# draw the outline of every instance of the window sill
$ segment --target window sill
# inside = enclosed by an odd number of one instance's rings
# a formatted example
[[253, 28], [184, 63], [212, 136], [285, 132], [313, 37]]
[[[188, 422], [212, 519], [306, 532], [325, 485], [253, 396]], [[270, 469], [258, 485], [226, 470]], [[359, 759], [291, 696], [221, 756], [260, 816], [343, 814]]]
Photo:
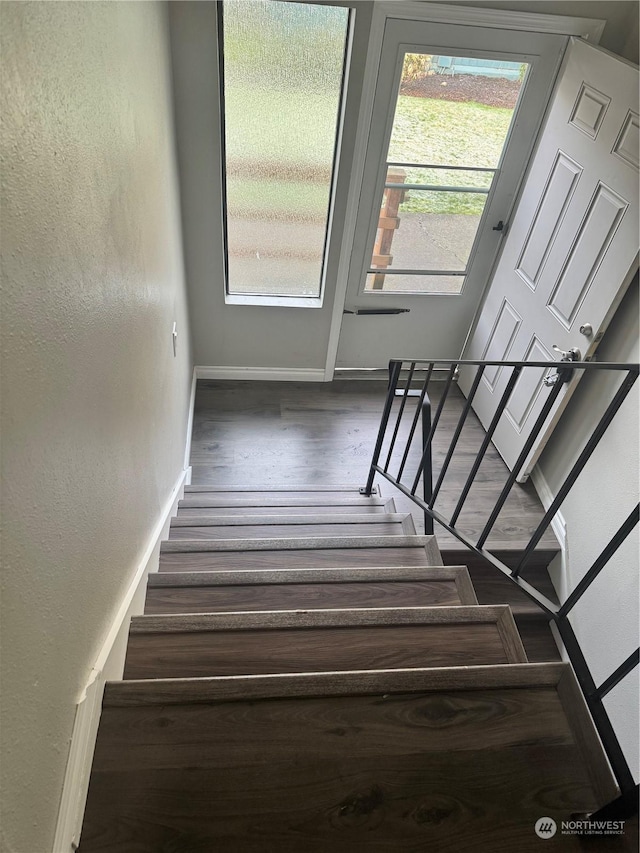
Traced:
[[318, 297], [296, 297], [268, 295], [263, 296], [250, 294], [245, 295], [237, 294], [225, 294], [225, 304], [232, 305], [266, 306], [271, 307], [306, 308], [322, 308], [322, 298]]

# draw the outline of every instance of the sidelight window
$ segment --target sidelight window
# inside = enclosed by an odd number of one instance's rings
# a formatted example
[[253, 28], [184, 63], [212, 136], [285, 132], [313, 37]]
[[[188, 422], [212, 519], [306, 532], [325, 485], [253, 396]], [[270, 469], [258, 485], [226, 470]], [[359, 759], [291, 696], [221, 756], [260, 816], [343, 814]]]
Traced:
[[221, 65], [221, 100], [223, 116], [223, 148], [226, 285], [227, 297], [293, 297], [318, 302], [322, 292], [327, 233], [334, 178], [337, 133], [340, 114], [350, 11], [344, 8], [270, 0], [226, 0], [220, 6], [219, 32]]

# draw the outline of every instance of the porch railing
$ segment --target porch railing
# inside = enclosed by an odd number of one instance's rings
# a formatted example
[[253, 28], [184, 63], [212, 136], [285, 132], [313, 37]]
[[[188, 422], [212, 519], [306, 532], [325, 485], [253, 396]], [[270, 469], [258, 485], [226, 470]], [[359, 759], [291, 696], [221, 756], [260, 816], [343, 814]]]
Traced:
[[[564, 603], [556, 604], [522, 577], [522, 572], [638, 378], [639, 366], [635, 364], [584, 362], [550, 364], [546, 362], [458, 360], [392, 360], [389, 365], [389, 385], [367, 483], [360, 492], [370, 495], [376, 474], [389, 481], [424, 511], [426, 533], [432, 533], [435, 521], [473, 552], [502, 573], [540, 607], [555, 626], [573, 667], [621, 792], [616, 814], [623, 815], [637, 812], [637, 786], [603, 703], [604, 697], [639, 664], [640, 648], [634, 652], [599, 684], [594, 679], [569, 618], [570, 613], [638, 523], [640, 514], [639, 504], [631, 511]], [[571, 380], [574, 371], [583, 371], [583, 380], [606, 370], [616, 384], [611, 397], [538, 525], [522, 549], [515, 565], [509, 566], [487, 548], [487, 541], [515, 485], [517, 478], [551, 415], [564, 385]], [[469, 535], [460, 525], [460, 516], [519, 377], [526, 370], [555, 368], [558, 378], [549, 382], [550, 390], [511, 472], [506, 471], [504, 484], [495, 502], [486, 507], [486, 520], [479, 535]], [[449, 470], [483, 376], [489, 366], [510, 371], [503, 392], [473, 461], [452, 513], [444, 513], [439, 503], [444, 480]], [[461, 368], [476, 371], [452, 435], [442, 440], [442, 414]], [[434, 486], [432, 482], [432, 449], [436, 433], [444, 458]], [[435, 371], [445, 376], [433, 414], [428, 391]], [[409, 464], [413, 445], [417, 445], [417, 464]]]

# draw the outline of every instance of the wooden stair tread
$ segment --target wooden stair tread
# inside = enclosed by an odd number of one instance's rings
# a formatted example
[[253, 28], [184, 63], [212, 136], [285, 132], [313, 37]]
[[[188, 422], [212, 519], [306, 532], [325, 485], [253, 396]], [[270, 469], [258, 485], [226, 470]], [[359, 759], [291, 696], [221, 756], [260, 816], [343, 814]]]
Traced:
[[241, 569], [266, 569], [327, 567], [388, 566], [399, 565], [429, 566], [441, 564], [441, 558], [434, 536], [392, 536], [324, 537], [297, 537], [244, 540], [173, 540], [162, 543], [160, 557], [160, 571], [205, 571]]
[[567, 663], [550, 662], [533, 664], [485, 665], [462, 667], [425, 667], [291, 674], [271, 674], [256, 676], [226, 676], [191, 678], [151, 679], [137, 679], [107, 682], [104, 695], [103, 707], [121, 707], [179, 705], [293, 697], [322, 696], [398, 694], [485, 689], [514, 689], [526, 687], [556, 687], [566, 673], [572, 675]]
[[149, 576], [145, 610], [147, 614], [209, 612], [213, 611], [314, 609], [367, 607], [436, 606], [478, 604], [466, 569], [462, 567], [444, 569], [440, 567], [428, 569], [336, 569], [221, 572], [159, 573]]
[[159, 572], [180, 572], [228, 570], [258, 570], [292, 568], [343, 567], [405, 565], [427, 567], [437, 562], [424, 548], [390, 547], [383, 549], [370, 548], [352, 549], [331, 548], [327, 549], [277, 551], [209, 552], [205, 551], [186, 553], [161, 553]]
[[188, 497], [181, 499], [178, 504], [178, 508], [195, 507], [212, 507], [235, 506], [247, 507], [308, 506], [385, 506], [388, 500], [378, 496], [366, 497], [355, 494], [339, 496], [323, 493], [315, 497], [308, 497], [298, 494], [289, 495], [274, 493], [267, 495], [258, 494], [254, 497], [230, 497], [217, 493], [213, 494], [203, 493], [189, 493]]
[[329, 515], [317, 514], [312, 517], [308, 515], [294, 516], [283, 515], [277, 516], [233, 516], [190, 519], [180, 518], [171, 523], [169, 535], [170, 540], [187, 539], [220, 539], [232, 536], [247, 538], [302, 536], [344, 536], [371, 535], [409, 535], [417, 533], [411, 514], [386, 513], [379, 515]]
[[[258, 488], [254, 485], [241, 485], [225, 486], [201, 484], [189, 484], [184, 487], [184, 494], [237, 494], [266, 495], [277, 494], [296, 495], [302, 493], [315, 495], [319, 493], [339, 494], [348, 493], [362, 497], [359, 492], [359, 488], [352, 485], [303, 485], [286, 484], [280, 485], [262, 485]], [[380, 497], [381, 493], [379, 485], [372, 488], [372, 497]]]
[[240, 537], [209, 542], [196, 540], [164, 541], [161, 546], [161, 553], [181, 553], [211, 551], [223, 551], [227, 552], [246, 551], [349, 549], [394, 548], [405, 547], [409, 548], [433, 546], [437, 547], [433, 536], [413, 535], [394, 536], [382, 535], [359, 535], [361, 536], [291, 537], [276, 537], [251, 540], [245, 540]]
[[397, 567], [363, 567], [347, 569], [291, 569], [256, 571], [247, 571], [176, 573], [154, 573], [149, 575], [147, 584], [151, 587], [164, 587], [194, 585], [199, 586], [218, 586], [230, 584], [280, 584], [316, 582], [321, 583], [333, 583], [338, 581], [361, 582], [384, 580], [449, 580], [457, 578], [462, 573], [468, 574], [465, 566], [430, 566], [424, 567], [401, 566]]
[[[132, 617], [123, 682], [107, 683], [80, 852], [171, 849], [179, 853], [210, 849], [289, 853], [371, 849], [432, 849], [448, 853], [539, 848], [533, 825], [542, 814], [561, 820], [614, 799], [617, 791], [571, 668], [562, 663], [528, 663], [554, 654], [544, 613], [509, 582], [476, 570], [482, 594], [477, 596], [463, 561], [445, 567], [435, 537], [416, 535], [410, 515], [396, 513], [393, 500], [361, 496], [354, 487], [193, 487], [188, 487], [160, 554], [160, 572], [148, 578], [145, 615]], [[498, 598], [508, 589], [514, 610]], [[517, 624], [533, 654], [528, 660]]]
[[[485, 546], [490, 551], [503, 551], [521, 554], [526, 547], [533, 531], [526, 526], [521, 525], [521, 518], [515, 510], [510, 517], [501, 516], [502, 521], [510, 535], [505, 535], [504, 529], [492, 530]], [[552, 529], [548, 528], [536, 546], [535, 551], [554, 555], [560, 552], [561, 547], [555, 534]], [[459, 540], [445, 528], [435, 522], [435, 531], [444, 548], [460, 552], [462, 548]], [[461, 522], [457, 525], [472, 541], [476, 541], [483, 529], [486, 517], [480, 516], [475, 524]], [[516, 530], [522, 526], [520, 536], [516, 535]]]
[[[280, 525], [284, 523], [291, 525], [308, 525], [310, 521], [309, 514], [297, 515], [293, 513], [289, 515], [257, 515], [249, 514], [238, 516], [220, 516], [210, 515], [185, 517], [177, 516], [171, 519], [170, 527], [211, 526], [240, 527], [245, 525], [258, 524], [265, 526]], [[332, 513], [314, 513], [313, 522], [323, 524], [377, 524], [385, 522], [393, 522], [400, 523], [412, 516], [406, 513], [382, 513], [375, 515], [370, 514], [364, 515], [353, 513], [333, 514]]]
[[508, 607], [457, 606], [453, 607], [420, 607], [184, 614], [133, 617], [131, 624], [124, 678], [251, 674], [353, 669], [376, 669], [386, 666], [436, 666], [526, 662], [527, 658]]
[[234, 631], [252, 629], [284, 628], [293, 630], [311, 627], [343, 627], [356, 628], [364, 626], [455, 624], [472, 624], [497, 623], [502, 620], [508, 620], [511, 613], [507, 605], [484, 606], [469, 605], [444, 608], [424, 607], [345, 609], [336, 608], [313, 611], [302, 610], [253, 612], [184, 614], [151, 616], [145, 615], [131, 617], [130, 635], [143, 634], [196, 632], [211, 631]]
[[309, 515], [314, 516], [318, 513], [337, 515], [343, 514], [376, 515], [396, 512], [396, 505], [392, 497], [375, 504], [367, 503], [363, 505], [345, 504], [336, 504], [329, 501], [322, 503], [311, 503], [301, 504], [294, 501], [278, 506], [259, 506], [257, 501], [249, 503], [223, 501], [220, 505], [210, 506], [183, 506], [178, 504], [176, 518], [195, 517], [228, 517], [248, 515], [270, 516], [275, 515]]
[[[564, 664], [516, 665], [480, 667], [124, 682], [107, 685], [81, 847], [82, 852], [125, 850], [128, 844], [146, 853], [171, 845], [172, 850], [222, 849], [297, 851], [364, 850], [373, 837], [379, 849], [458, 851], [537, 850], [540, 843], [532, 828], [542, 813], [560, 821], [573, 812], [591, 811], [603, 797], [610, 799], [616, 794], [609, 770], [594, 747], [595, 733], [571, 702], [571, 670]], [[563, 849], [571, 849], [571, 838], [563, 839]]]
[[444, 581], [422, 580], [418, 581], [377, 581], [349, 583], [348, 582], [268, 585], [213, 586], [163, 587], [150, 588], [147, 593], [144, 614], [160, 614], [183, 613], [307, 609], [419, 606], [451, 606], [475, 603], [462, 595], [454, 580]]
[[381, 536], [402, 536], [410, 533], [401, 522], [375, 522], [371, 524], [356, 523], [338, 524], [324, 524], [320, 521], [309, 521], [304, 525], [289, 525], [284, 518], [280, 524], [267, 526], [260, 524], [241, 526], [235, 528], [212, 526], [193, 526], [172, 528], [168, 542], [194, 541], [203, 542], [211, 541], [215, 542], [227, 540], [234, 535], [239, 539], [261, 539], [268, 535], [277, 538], [295, 537], [376, 535]]

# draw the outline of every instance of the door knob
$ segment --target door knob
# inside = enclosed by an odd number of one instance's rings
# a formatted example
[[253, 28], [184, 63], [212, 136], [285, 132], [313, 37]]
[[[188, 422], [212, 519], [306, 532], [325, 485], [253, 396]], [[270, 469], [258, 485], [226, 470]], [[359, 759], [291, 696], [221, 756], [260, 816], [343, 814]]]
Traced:
[[561, 357], [560, 361], [567, 362], [573, 362], [581, 360], [581, 352], [578, 348], [574, 347], [569, 349], [568, 351], [564, 351], [556, 345], [552, 345], [552, 349], [559, 353]]
[[[547, 387], [551, 387], [560, 381], [564, 384], [570, 380], [574, 371], [568, 368], [556, 369], [552, 368], [543, 379], [543, 384]], [[560, 349], [556, 344], [551, 347], [559, 353], [561, 362], [576, 362], [581, 360], [581, 351], [575, 347], [571, 348], [567, 351]]]
[[579, 327], [580, 333], [587, 337], [591, 337], [593, 334], [593, 326], [589, 323], [585, 323]]

